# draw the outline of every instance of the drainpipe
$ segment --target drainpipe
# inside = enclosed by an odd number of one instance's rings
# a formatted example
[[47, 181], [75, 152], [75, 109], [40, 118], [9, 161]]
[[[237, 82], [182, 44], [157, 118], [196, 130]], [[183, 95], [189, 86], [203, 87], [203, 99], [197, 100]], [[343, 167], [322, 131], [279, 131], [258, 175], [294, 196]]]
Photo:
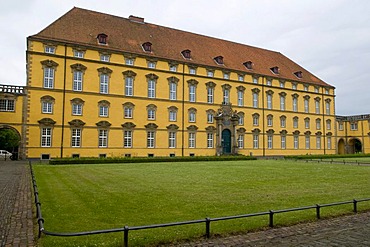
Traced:
[[264, 93], [265, 87], [264, 85], [265, 81], [265, 77], [262, 77], [262, 140], [263, 152], [263, 156], [267, 155], [266, 154], [265, 141], [265, 108], [264, 104], [265, 100], [265, 91]]
[[181, 132], [182, 136], [181, 153], [183, 157], [184, 155], [184, 136], [185, 132], [184, 127], [185, 123], [184, 119], [185, 113], [184, 114], [185, 102], [185, 98], [184, 100], [185, 92], [185, 63], [183, 63], [182, 76], [182, 88], [183, 86], [182, 93], [182, 125]]
[[[323, 124], [323, 140], [324, 156], [326, 153], [326, 137], [325, 139], [326, 133], [326, 128], [325, 113], [326, 109], [325, 104], [324, 95], [323, 91], [321, 93], [322, 99], [322, 104], [323, 108], [322, 113], [323, 121], [322, 126]], [[322, 88], [322, 90], [325, 90], [323, 88]]]
[[62, 121], [61, 138], [60, 155], [61, 158], [63, 158], [64, 139], [64, 130], [65, 112], [65, 105], [66, 87], [66, 68], [67, 50], [67, 46], [65, 43], [64, 48], [65, 48], [64, 61], [64, 71], [63, 88], [63, 98], [62, 103], [63, 101], [62, 110]]

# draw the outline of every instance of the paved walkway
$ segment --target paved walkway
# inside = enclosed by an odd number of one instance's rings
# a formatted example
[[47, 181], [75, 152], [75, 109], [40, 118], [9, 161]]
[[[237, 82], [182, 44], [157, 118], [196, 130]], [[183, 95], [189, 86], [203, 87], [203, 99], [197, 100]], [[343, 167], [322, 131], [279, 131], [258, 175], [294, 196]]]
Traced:
[[27, 162], [13, 161], [0, 161], [0, 238], [0, 247], [18, 247], [16, 246], [24, 247], [35, 246], [34, 236], [34, 229], [32, 209], [33, 205], [32, 204], [30, 172], [28, 167]]

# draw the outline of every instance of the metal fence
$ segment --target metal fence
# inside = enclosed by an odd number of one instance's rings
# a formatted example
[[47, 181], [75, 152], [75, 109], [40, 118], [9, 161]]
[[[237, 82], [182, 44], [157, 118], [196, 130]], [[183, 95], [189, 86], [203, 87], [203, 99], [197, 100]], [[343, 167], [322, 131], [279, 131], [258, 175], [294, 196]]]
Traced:
[[321, 219], [321, 208], [349, 204], [353, 204], [353, 212], [357, 213], [357, 204], [361, 202], [370, 201], [370, 198], [360, 199], [355, 199], [348, 201], [338, 202], [326, 204], [318, 204], [314, 205], [295, 208], [276, 210], [271, 210], [263, 212], [231, 216], [222, 217], [214, 218], [207, 218], [203, 219], [179, 222], [168, 223], [162, 224], [157, 224], [142, 226], [125, 226], [121, 228], [80, 232], [68, 233], [63, 233], [53, 232], [47, 231], [44, 227], [44, 220], [42, 216], [41, 208], [41, 204], [39, 200], [37, 186], [31, 162], [30, 164], [30, 168], [33, 186], [36, 210], [36, 214], [38, 225], [38, 237], [40, 238], [42, 233], [46, 235], [64, 237], [80, 236], [101, 234], [108, 233], [123, 232], [124, 236], [123, 240], [124, 242], [124, 246], [127, 247], [129, 240], [129, 232], [132, 231], [177, 226], [199, 224], [205, 224], [205, 237], [210, 239], [211, 226], [211, 222], [222, 221], [228, 220], [268, 215], [268, 223], [269, 227], [274, 227], [274, 216], [275, 214], [306, 210], [315, 209], [317, 219]]

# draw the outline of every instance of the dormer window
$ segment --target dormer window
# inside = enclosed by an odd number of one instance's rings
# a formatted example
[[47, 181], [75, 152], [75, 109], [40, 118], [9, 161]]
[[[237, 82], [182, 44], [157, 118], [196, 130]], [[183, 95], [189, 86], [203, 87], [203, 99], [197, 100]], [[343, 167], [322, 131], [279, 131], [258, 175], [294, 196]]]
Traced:
[[279, 74], [279, 67], [276, 66], [269, 69], [275, 74]]
[[298, 72], [294, 72], [294, 74], [297, 78], [301, 79], [302, 77], [302, 71], [296, 71]]
[[151, 52], [152, 51], [151, 46], [152, 48], [152, 43], [148, 42], [146, 42], [142, 44], [142, 48], [143, 48], [145, 52]]
[[191, 59], [191, 51], [188, 49], [184, 50], [181, 52], [181, 53], [185, 59]]
[[252, 69], [253, 67], [252, 61], [246, 61], [248, 62], [244, 62], [243, 65], [248, 69]]
[[98, 34], [97, 39], [99, 44], [101, 44], [106, 45], [107, 43], [107, 37], [109, 36], [103, 33], [99, 33], [101, 34]]
[[223, 65], [224, 64], [223, 59], [223, 57], [222, 56], [218, 56], [214, 58], [215, 62], [219, 65]]

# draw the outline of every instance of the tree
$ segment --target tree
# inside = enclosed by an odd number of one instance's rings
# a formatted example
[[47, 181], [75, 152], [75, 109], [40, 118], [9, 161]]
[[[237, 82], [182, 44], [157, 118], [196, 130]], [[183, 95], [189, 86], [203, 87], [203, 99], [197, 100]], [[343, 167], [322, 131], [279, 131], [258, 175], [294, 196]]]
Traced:
[[5, 150], [12, 151], [19, 146], [20, 139], [18, 134], [13, 130], [9, 129], [1, 129], [0, 132], [0, 148], [1, 150]]

